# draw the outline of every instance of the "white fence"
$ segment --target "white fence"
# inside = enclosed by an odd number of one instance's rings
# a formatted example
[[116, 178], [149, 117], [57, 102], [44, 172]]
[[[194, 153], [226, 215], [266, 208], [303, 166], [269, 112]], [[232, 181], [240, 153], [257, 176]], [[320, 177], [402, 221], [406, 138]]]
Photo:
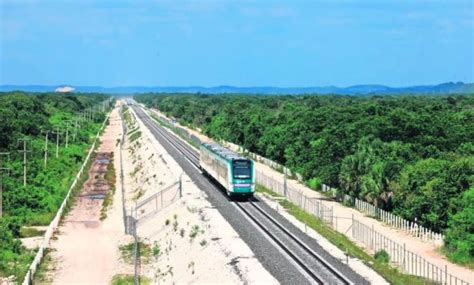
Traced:
[[[350, 202], [354, 208], [387, 224], [391, 226], [402, 230], [408, 233], [413, 236], [421, 238], [424, 241], [429, 241], [434, 243], [437, 245], [442, 245], [443, 243], [444, 237], [441, 233], [437, 233], [414, 222], [411, 222], [366, 202], [356, 198], [353, 198], [348, 195], [343, 195], [345, 196], [341, 197], [344, 202]], [[328, 186], [323, 184], [322, 187], [322, 191], [331, 193], [332, 197], [337, 197], [337, 190]]]
[[[446, 265], [442, 268], [428, 261], [424, 258], [406, 249], [405, 245], [400, 244], [374, 230], [373, 226], [369, 226], [351, 217], [335, 217], [332, 207], [325, 206], [323, 200], [306, 197], [302, 192], [287, 186], [285, 182], [281, 182], [257, 170], [256, 175], [257, 183], [284, 197], [289, 201], [297, 205], [306, 211], [312, 214], [337, 231], [338, 231], [337, 222], [338, 219], [351, 219], [352, 238], [362, 243], [365, 247], [373, 252], [384, 250], [389, 254], [391, 264], [401, 269], [404, 273], [422, 277], [441, 284], [453, 284], [468, 285], [469, 283], [449, 273]], [[373, 206], [365, 202], [359, 206], [362, 211], [368, 209], [373, 210], [366, 205]], [[347, 195], [343, 198], [344, 200], [353, 199]], [[325, 191], [331, 191], [335, 193], [334, 188], [329, 188]]]
[[143, 220], [151, 216], [160, 211], [166, 207], [170, 205], [182, 197], [182, 190], [181, 177], [179, 180], [170, 185], [156, 193], [136, 203], [134, 211], [135, 217], [138, 223]]
[[[379, 220], [380, 220], [389, 225], [407, 232], [414, 237], [418, 237], [424, 241], [432, 242], [437, 245], [443, 245], [444, 235], [440, 233], [435, 232], [432, 230], [417, 224], [416, 222], [406, 220], [398, 216], [377, 207], [369, 203], [356, 198], [355, 199], [347, 195], [341, 197], [344, 202], [350, 201], [351, 205], [358, 210]], [[275, 169], [285, 169], [283, 166], [273, 161], [253, 153], [250, 153], [253, 158], [262, 163]], [[333, 197], [337, 197], [337, 189], [330, 187], [324, 184], [322, 186], [322, 192], [330, 192]], [[233, 148], [238, 148], [237, 145], [230, 143], [225, 143]], [[301, 178], [299, 174], [295, 173], [297, 178], [301, 183]], [[283, 192], [277, 192], [278, 194], [283, 195]], [[286, 173], [290, 173], [288, 169]]]
[[352, 225], [352, 237], [365, 245], [369, 249], [375, 252], [382, 250], [386, 251], [390, 257], [390, 263], [398, 267], [407, 274], [423, 277], [440, 284], [451, 284], [468, 285], [469, 283], [454, 276], [448, 272], [447, 264], [444, 268], [436, 266], [417, 254], [406, 249], [405, 244], [401, 244], [394, 241], [370, 227], [353, 218]]
[[306, 197], [302, 192], [292, 188], [279, 181], [276, 180], [272, 177], [266, 175], [262, 172], [256, 170], [256, 182], [261, 185], [284, 197], [291, 202], [295, 204], [316, 216], [327, 224], [333, 225], [334, 221], [333, 209], [323, 204], [323, 202], [319, 199]]
[[[355, 199], [345, 194], [342, 198], [346, 202], [350, 201], [351, 205], [358, 210], [384, 222], [385, 223], [394, 227], [405, 231], [414, 237], [418, 237], [424, 241], [432, 242], [437, 245], [443, 245], [444, 236], [440, 233], [435, 232], [414, 222], [406, 220], [398, 216], [377, 207], [369, 203], [356, 198]], [[291, 175], [291, 171], [278, 163], [274, 161], [251, 152], [244, 150], [247, 153], [254, 159], [274, 169], [285, 170]], [[322, 184], [322, 192], [331, 192], [332, 197], [337, 197], [337, 189], [328, 186], [328, 185]], [[232, 143], [224, 142], [226, 146], [231, 148], [235, 151], [239, 151], [241, 147]], [[297, 172], [292, 174], [297, 177], [298, 181], [303, 182], [301, 177]], [[283, 192], [277, 192], [278, 194], [283, 195]]]
[[22, 284], [24, 285], [28, 285], [33, 283], [33, 278], [36, 271], [45, 253], [45, 249], [49, 247], [50, 240], [58, 226], [58, 225], [71, 196], [72, 191], [82, 176], [86, 166], [89, 161], [92, 154], [94, 150], [101, 132], [105, 125], [109, 117], [110, 113], [109, 113], [102, 124], [102, 125], [96, 136], [92, 145], [79, 171], [76, 175], [70, 187], [66, 196], [63, 201], [54, 218], [49, 225], [46, 231], [41, 244], [36, 254], [34, 259], [31, 264]]

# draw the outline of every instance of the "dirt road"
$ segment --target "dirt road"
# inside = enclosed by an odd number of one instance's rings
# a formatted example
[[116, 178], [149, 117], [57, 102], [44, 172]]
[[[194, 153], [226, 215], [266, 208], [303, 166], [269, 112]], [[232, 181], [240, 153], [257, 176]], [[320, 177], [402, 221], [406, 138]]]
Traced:
[[[50, 280], [54, 284], [109, 284], [112, 277], [123, 266], [119, 260], [120, 256], [118, 245], [128, 238], [123, 235], [122, 217], [120, 195], [120, 188], [113, 197], [112, 205], [107, 212], [106, 220], [101, 220], [101, 212], [104, 195], [110, 190], [111, 186], [106, 184], [104, 177], [108, 163], [114, 163], [115, 171], [121, 168], [119, 164], [117, 139], [121, 133], [121, 123], [117, 107], [112, 112], [109, 120], [109, 124], [100, 138], [101, 144], [98, 150], [93, 164], [89, 173], [89, 177], [80, 193], [72, 210], [64, 220], [57, 236], [57, 240], [52, 243], [52, 254], [54, 270], [50, 274]], [[120, 177], [119, 173], [116, 173], [117, 181]]]

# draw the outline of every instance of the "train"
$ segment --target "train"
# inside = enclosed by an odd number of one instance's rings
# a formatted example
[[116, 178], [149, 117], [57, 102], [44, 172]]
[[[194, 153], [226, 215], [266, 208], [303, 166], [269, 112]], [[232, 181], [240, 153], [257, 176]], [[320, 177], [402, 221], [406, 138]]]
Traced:
[[238, 154], [228, 149], [216, 144], [203, 143], [200, 147], [200, 155], [199, 160], [201, 170], [216, 181], [223, 187], [225, 188], [226, 192], [229, 197], [239, 196], [248, 198], [252, 197], [255, 191], [255, 165], [254, 161]]

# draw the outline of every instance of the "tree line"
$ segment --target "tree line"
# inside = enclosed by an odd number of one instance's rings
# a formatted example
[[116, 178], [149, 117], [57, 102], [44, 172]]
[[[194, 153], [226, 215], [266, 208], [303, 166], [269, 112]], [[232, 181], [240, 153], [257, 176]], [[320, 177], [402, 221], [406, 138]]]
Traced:
[[136, 100], [158, 109], [188, 126], [200, 128], [206, 134], [214, 138], [227, 140], [240, 145], [249, 150], [279, 162], [300, 174], [311, 187], [317, 189], [323, 183], [339, 188], [341, 192], [366, 201], [436, 231], [444, 232], [446, 236], [445, 244], [452, 258], [460, 262], [472, 262], [474, 258], [474, 213], [472, 201], [474, 194], [474, 95], [448, 95], [426, 96], [417, 95], [381, 96], [343, 96], [337, 95], [323, 96], [313, 95], [295, 96], [176, 94], [144, 94], [135, 96]]
[[[72, 94], [64, 95], [53, 93], [0, 92], [0, 153], [10, 153], [1, 155], [0, 168], [4, 168], [0, 178], [3, 190], [3, 215], [0, 219], [0, 277], [15, 275], [20, 282], [26, 273], [34, 255], [34, 251], [28, 250], [21, 245], [19, 238], [42, 234], [38, 232], [24, 227], [29, 226], [48, 225], [54, 216], [65, 196], [85, 156], [93, 138], [105, 117], [105, 113], [99, 111], [104, 108], [93, 108], [109, 97], [101, 94]], [[23, 182], [23, 144], [22, 140], [26, 140], [27, 158], [26, 186]], [[45, 150], [46, 134], [48, 134], [48, 157], [46, 165], [44, 160]], [[58, 156], [56, 159], [56, 144], [58, 144]], [[68, 146], [66, 147], [66, 135], [68, 135]]]

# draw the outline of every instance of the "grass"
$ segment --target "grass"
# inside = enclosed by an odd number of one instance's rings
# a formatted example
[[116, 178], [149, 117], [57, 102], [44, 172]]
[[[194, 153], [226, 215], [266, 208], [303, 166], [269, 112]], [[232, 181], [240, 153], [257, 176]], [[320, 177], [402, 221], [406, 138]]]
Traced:
[[[154, 251], [150, 245], [145, 243], [139, 240], [138, 245], [139, 257], [143, 263], [147, 263], [150, 262], [152, 256], [155, 251]], [[119, 248], [120, 253], [123, 260], [128, 263], [133, 264], [134, 260], [134, 245], [135, 247], [134, 241], [130, 243], [125, 245], [121, 245]]]
[[132, 116], [127, 106], [124, 106], [123, 117], [127, 126], [127, 128], [131, 128], [134, 124], [134, 119], [133, 121]]
[[[297, 219], [311, 228], [327, 239], [333, 244], [350, 256], [361, 260], [368, 266], [372, 268], [389, 282], [396, 285], [409, 284], [435, 284], [435, 283], [423, 278], [411, 275], [405, 274], [381, 260], [377, 260], [363, 249], [357, 245], [344, 235], [334, 230], [313, 215], [305, 211], [291, 202], [282, 199], [278, 201], [281, 206]], [[258, 184], [255, 191], [269, 194], [274, 197], [278, 195], [270, 190]]]
[[141, 133], [142, 135], [141, 131], [137, 131], [133, 133], [130, 136], [130, 143], [132, 143], [141, 137]]
[[184, 133], [185, 131], [170, 124], [166, 122], [165, 122], [158, 117], [152, 114], [151, 113], [151, 117], [162, 126], [168, 128], [184, 140], [190, 144], [194, 147], [198, 149], [199, 149], [200, 145], [196, 142], [191, 139], [187, 134], [185, 135]]
[[63, 217], [72, 209], [72, 205], [74, 205], [76, 200], [76, 195], [81, 191], [83, 187], [85, 182], [89, 179], [89, 171], [96, 157], [96, 152], [94, 151], [98, 149], [100, 144], [100, 140], [97, 140], [97, 141], [89, 159], [85, 166], [82, 174], [77, 181], [77, 182], [74, 188], [72, 189], [70, 199], [67, 201], [65, 209], [63, 213]]
[[27, 227], [22, 227], [20, 230], [20, 238], [24, 238], [41, 236], [44, 235], [45, 231], [46, 230], [39, 230], [35, 228]]
[[105, 175], [105, 179], [110, 187], [109, 191], [106, 194], [103, 201], [101, 210], [100, 215], [100, 220], [103, 220], [107, 218], [107, 210], [110, 205], [112, 205], [113, 201], [113, 197], [115, 193], [116, 187], [115, 188], [116, 182], [116, 177], [114, 165], [113, 160], [113, 153], [111, 153], [111, 155], [107, 168]]
[[449, 249], [444, 246], [439, 250], [441, 252], [440, 253], [445, 255], [452, 262], [468, 268], [472, 270], [474, 270], [474, 261], [471, 256], [458, 253], [454, 251], [450, 251]]
[[138, 188], [133, 192], [135, 193], [132, 199], [134, 200], [132, 201], [137, 201], [145, 194], [145, 190], [142, 188]]
[[142, 167], [141, 163], [139, 163], [130, 174], [131, 177], [135, 177], [136, 174], [140, 171]]
[[36, 272], [34, 276], [34, 279], [33, 284], [45, 284], [50, 283], [52, 282], [51, 277], [52, 276], [48, 273], [55, 269], [56, 264], [52, 257], [51, 258], [50, 249], [46, 248], [44, 252], [44, 255], [42, 260], [38, 267]]
[[189, 236], [191, 240], [191, 241], [199, 234], [200, 230], [199, 226], [198, 225], [194, 225], [192, 228], [190, 233]]
[[[119, 275], [114, 275], [111, 282], [112, 285], [133, 285], [134, 283], [134, 275], [133, 275], [117, 274]], [[139, 284], [146, 285], [151, 284], [150, 280], [148, 278], [141, 276], [139, 276]]]
[[139, 130], [140, 127], [138, 126], [134, 128], [133, 128], [129, 130], [128, 130], [127, 134], [130, 135], [136, 131]]

